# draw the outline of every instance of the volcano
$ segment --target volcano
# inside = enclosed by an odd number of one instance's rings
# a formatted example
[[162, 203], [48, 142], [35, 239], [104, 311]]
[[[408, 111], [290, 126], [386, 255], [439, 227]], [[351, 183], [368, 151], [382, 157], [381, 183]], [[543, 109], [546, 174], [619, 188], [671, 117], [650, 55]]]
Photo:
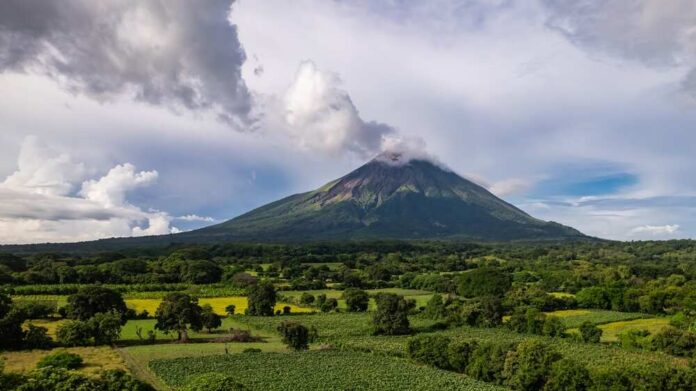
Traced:
[[198, 238], [240, 241], [372, 240], [377, 239], [442, 239], [496, 241], [577, 239], [586, 237], [577, 230], [557, 223], [539, 220], [497, 197], [484, 188], [427, 159], [410, 159], [399, 153], [383, 153], [352, 172], [313, 191], [290, 196], [263, 206], [223, 223], [178, 235]]

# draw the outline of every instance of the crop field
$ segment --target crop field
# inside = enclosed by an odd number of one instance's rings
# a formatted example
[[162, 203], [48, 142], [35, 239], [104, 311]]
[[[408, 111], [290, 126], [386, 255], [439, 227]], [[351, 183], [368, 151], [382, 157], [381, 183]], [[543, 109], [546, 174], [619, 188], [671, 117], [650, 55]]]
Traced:
[[645, 318], [649, 315], [638, 313], [633, 313], [603, 310], [576, 309], [574, 310], [561, 310], [547, 313], [547, 315], [559, 317], [563, 321], [567, 328], [577, 328], [583, 323], [587, 321], [597, 325], [614, 322]]
[[39, 360], [49, 354], [59, 350], [63, 350], [80, 355], [84, 361], [84, 365], [79, 371], [90, 374], [98, 372], [103, 369], [126, 369], [126, 366], [120, 355], [110, 347], [102, 346], [100, 347], [84, 347], [62, 348], [50, 350], [15, 351], [2, 353], [0, 356], [5, 359], [5, 370], [9, 372], [26, 372], [34, 369]]
[[338, 351], [313, 351], [297, 353], [261, 353], [198, 357], [154, 361], [149, 364], [150, 369], [166, 383], [176, 389], [186, 385], [192, 376], [212, 372], [231, 374], [235, 380], [250, 390], [274, 391], [279, 390], [367, 390], [394, 391], [407, 389], [428, 391], [453, 390], [502, 390], [502, 388], [468, 378], [458, 374], [418, 365], [402, 359], [378, 356], [356, 352]]
[[[226, 315], [225, 307], [231, 304], [236, 306], [236, 313], [243, 314], [247, 307], [247, 298], [243, 296], [232, 296], [228, 297], [219, 297], [203, 298], [199, 299], [199, 304], [204, 305], [208, 304], [212, 306], [214, 311], [215, 312], [220, 315]], [[161, 299], [126, 299], [126, 304], [128, 307], [140, 312], [147, 310], [150, 315], [153, 316], [161, 301]], [[301, 307], [291, 304], [281, 303], [277, 303], [275, 307], [276, 310], [283, 310], [283, 307], [287, 306], [291, 306], [291, 312], [311, 312], [315, 309]]]
[[599, 328], [603, 330], [602, 341], [605, 342], [614, 342], [618, 340], [618, 336], [621, 332], [632, 329], [637, 330], [646, 330], [653, 334], [657, 333], [665, 327], [669, 325], [669, 318], [649, 318], [647, 319], [640, 319], [628, 321], [621, 321], [600, 325]]

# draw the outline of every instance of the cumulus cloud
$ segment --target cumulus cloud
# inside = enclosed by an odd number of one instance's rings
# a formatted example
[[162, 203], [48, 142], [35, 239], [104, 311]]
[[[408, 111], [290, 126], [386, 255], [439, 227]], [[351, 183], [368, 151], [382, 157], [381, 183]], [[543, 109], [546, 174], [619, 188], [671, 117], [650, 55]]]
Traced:
[[83, 164], [73, 162], [68, 154], [63, 153], [57, 154], [41, 142], [34, 136], [27, 136], [22, 144], [17, 163], [18, 169], [1, 183], [6, 188], [20, 189], [29, 193], [51, 195], [65, 195], [73, 191], [73, 183], [85, 177], [85, 169]]
[[18, 161], [18, 170], [6, 178], [0, 185], [0, 243], [22, 243], [46, 241], [66, 241], [87, 240], [118, 236], [156, 235], [177, 232], [171, 225], [172, 217], [164, 212], [153, 210], [146, 211], [128, 202], [127, 195], [137, 189], [152, 185], [158, 177], [157, 171], [139, 171], [130, 163], [115, 166], [100, 178], [83, 181], [77, 194], [72, 189], [77, 189], [80, 181], [85, 175], [84, 165], [73, 161], [68, 154], [58, 153], [43, 145], [34, 137], [29, 137], [23, 142]]
[[175, 219], [190, 222], [214, 222], [215, 220], [214, 218], [205, 216], [201, 216], [194, 214], [188, 214], [190, 215], [186, 215], [178, 217]]
[[[578, 46], [597, 52], [603, 52], [644, 63], [649, 66], [664, 67], [684, 66], [696, 72], [696, 2], [689, 0], [657, 1], [648, 0], [628, 1], [614, 0], [564, 1], [542, 0], [549, 12], [548, 25], [561, 33]], [[686, 78], [683, 85], [692, 93], [696, 93], [692, 79]]]
[[341, 88], [341, 81], [338, 75], [320, 70], [311, 60], [301, 63], [293, 81], [284, 98], [284, 117], [289, 133], [305, 148], [330, 154], [347, 151], [353, 152], [364, 157], [372, 155], [379, 152], [385, 137], [396, 132], [391, 126], [373, 121], [366, 122], [360, 116], [348, 93]]
[[103, 101], [122, 95], [130, 95], [141, 101], [177, 110], [183, 108], [194, 111], [211, 111], [220, 119], [239, 129], [246, 129], [251, 123], [252, 98], [241, 75], [241, 67], [246, 58], [237, 36], [237, 29], [227, 19], [233, 0], [216, 0], [197, 2], [182, 0], [109, 0], [105, 1], [69, 0], [59, 2], [36, 0], [8, 0], [0, 2], [0, 72], [10, 71], [36, 73], [49, 76], [71, 91]]
[[670, 225], [645, 225], [636, 227], [631, 230], [631, 234], [648, 234], [657, 236], [662, 235], [674, 234], [679, 230], [680, 226], [677, 224]]

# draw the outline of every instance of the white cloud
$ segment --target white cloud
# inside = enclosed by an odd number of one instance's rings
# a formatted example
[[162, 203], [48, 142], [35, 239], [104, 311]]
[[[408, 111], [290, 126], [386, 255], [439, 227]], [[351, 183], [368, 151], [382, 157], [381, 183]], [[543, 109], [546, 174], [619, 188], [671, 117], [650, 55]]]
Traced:
[[127, 195], [136, 189], [152, 185], [158, 177], [157, 171], [137, 172], [134, 166], [128, 163], [116, 166], [101, 178], [84, 181], [78, 194], [71, 194], [79, 178], [84, 176], [84, 164], [74, 163], [69, 155], [56, 153], [49, 148], [42, 146], [35, 137], [28, 137], [22, 145], [18, 160], [19, 169], [0, 184], [0, 243], [25, 243], [51, 241], [77, 241], [119, 236], [163, 235], [177, 230], [170, 225], [172, 219], [167, 213], [158, 211], [145, 211], [127, 202]]
[[97, 202], [105, 207], [123, 206], [126, 202], [126, 193], [139, 187], [148, 186], [155, 182], [158, 176], [158, 171], [150, 171], [136, 172], [135, 167], [131, 164], [127, 163], [122, 165], [118, 165], [110, 170], [106, 175], [97, 180], [90, 180], [83, 183], [80, 195], [89, 200]]
[[673, 234], [677, 233], [680, 227], [678, 224], [673, 224], [671, 225], [645, 225], [636, 227], [631, 230], [631, 234], [635, 235], [638, 234], [647, 234], [656, 236]]
[[190, 222], [215, 222], [215, 219], [211, 217], [201, 216], [194, 214], [188, 214], [190, 215], [186, 215], [178, 217], [175, 219]]
[[330, 154], [349, 151], [365, 157], [377, 153], [387, 135], [394, 133], [394, 129], [387, 125], [374, 122], [365, 122], [360, 116], [348, 93], [341, 88], [341, 81], [337, 75], [320, 70], [312, 61], [306, 61], [300, 64], [293, 82], [286, 92], [284, 99], [284, 117], [289, 132], [298, 142], [301, 147]]

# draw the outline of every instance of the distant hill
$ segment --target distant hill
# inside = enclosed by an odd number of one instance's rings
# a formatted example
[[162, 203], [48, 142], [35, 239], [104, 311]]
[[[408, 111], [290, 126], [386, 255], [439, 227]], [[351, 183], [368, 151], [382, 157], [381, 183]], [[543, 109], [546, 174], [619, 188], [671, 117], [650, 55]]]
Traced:
[[48, 244], [21, 246], [4, 246], [2, 250], [41, 251], [72, 251], [88, 247], [95, 251], [176, 244], [180, 243], [249, 242], [339, 241], [348, 240], [415, 240], [528, 241], [567, 240], [588, 238], [577, 230], [557, 223], [539, 220], [497, 197], [482, 187], [437, 164], [424, 159], [406, 159], [400, 154], [384, 153], [352, 172], [313, 191], [290, 196], [263, 206], [223, 223], [184, 233], [150, 237], [109, 239], [75, 244]]

